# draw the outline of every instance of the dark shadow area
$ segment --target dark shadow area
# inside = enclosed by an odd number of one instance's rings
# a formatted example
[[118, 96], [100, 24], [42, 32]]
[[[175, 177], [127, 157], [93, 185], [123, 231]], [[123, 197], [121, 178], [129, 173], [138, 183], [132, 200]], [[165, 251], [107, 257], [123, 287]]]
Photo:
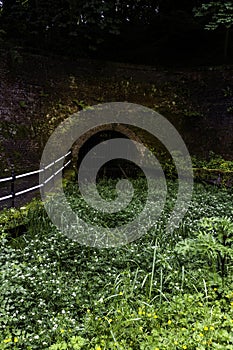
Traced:
[[[115, 159], [105, 163], [98, 171], [97, 180], [104, 178], [122, 178], [133, 177], [137, 176], [142, 173], [139, 167], [130, 161], [123, 159]], [[105, 131], [100, 131], [90, 137], [81, 147], [79, 151], [78, 156], [77, 168], [78, 170], [82, 161], [87, 154], [91, 149], [99, 144], [108, 140], [120, 138], [128, 139], [128, 137], [122, 133], [118, 131], [112, 130], [103, 130]], [[131, 155], [128, 150], [125, 150], [125, 154], [130, 157]], [[139, 152], [138, 151], [135, 146], [135, 152]], [[104, 158], [105, 156], [103, 153], [102, 157]], [[87, 176], [88, 174], [88, 168], [87, 170]]]
[[[224, 1], [204, 1], [198, 0], [182, 1], [163, 1], [159, 0], [142, 1], [105, 1], [95, 0], [83, 2], [50, 0], [45, 2], [8, 0], [0, 2], [0, 43], [26, 48], [38, 53], [46, 52], [71, 57], [95, 58], [106, 60], [155, 65], [190, 65], [231, 63], [233, 51], [232, 38], [232, 9], [229, 1], [225, 6]], [[208, 10], [196, 10], [206, 3], [213, 3]], [[19, 59], [13, 50], [9, 56], [12, 61]]]

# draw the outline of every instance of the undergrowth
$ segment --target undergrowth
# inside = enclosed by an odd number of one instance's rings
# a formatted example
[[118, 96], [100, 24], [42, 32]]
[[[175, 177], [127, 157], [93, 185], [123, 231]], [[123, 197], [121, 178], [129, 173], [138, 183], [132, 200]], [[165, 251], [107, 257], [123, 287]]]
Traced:
[[[7, 228], [2, 226], [0, 264], [0, 348], [17, 350], [46, 349], [52, 350], [73, 349], [101, 350], [108, 349], [133, 350], [202, 349], [233, 349], [233, 283], [232, 242], [233, 232], [232, 191], [196, 184], [189, 210], [179, 227], [170, 236], [165, 229], [167, 220], [172, 209], [177, 187], [175, 182], [168, 182], [169, 189], [165, 207], [155, 227], [139, 239], [121, 247], [100, 249], [83, 246], [58, 232], [49, 219], [43, 207], [39, 204], [32, 210], [27, 211], [26, 233], [19, 237], [9, 240]], [[67, 197], [74, 208], [83, 208], [83, 203], [78, 194], [76, 184], [69, 184], [66, 189]], [[103, 183], [99, 185], [103, 196], [115, 196], [114, 185], [107, 183]], [[131, 205], [124, 213], [123, 221], [135, 216], [135, 206]], [[138, 208], [143, 201], [138, 191], [134, 199]], [[140, 188], [142, 179], [135, 183]]]

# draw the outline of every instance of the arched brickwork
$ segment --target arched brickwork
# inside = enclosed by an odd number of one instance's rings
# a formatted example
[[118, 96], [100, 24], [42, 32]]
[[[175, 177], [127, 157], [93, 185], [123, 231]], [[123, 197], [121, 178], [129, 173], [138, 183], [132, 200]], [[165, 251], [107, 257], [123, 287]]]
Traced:
[[[117, 132], [121, 134], [125, 137], [132, 140], [142, 144], [142, 143], [141, 139], [137, 136], [135, 132], [127, 126], [122, 124], [110, 124], [106, 125], [102, 125], [97, 127], [90, 130], [86, 133], [81, 136], [75, 143], [72, 148], [72, 153], [74, 164], [78, 164], [78, 160], [80, 151], [83, 145], [88, 142], [88, 140], [92, 138], [95, 135], [101, 132], [102, 131], [110, 131]], [[143, 150], [140, 146], [136, 145], [137, 148], [139, 153], [139, 157], [143, 156]]]

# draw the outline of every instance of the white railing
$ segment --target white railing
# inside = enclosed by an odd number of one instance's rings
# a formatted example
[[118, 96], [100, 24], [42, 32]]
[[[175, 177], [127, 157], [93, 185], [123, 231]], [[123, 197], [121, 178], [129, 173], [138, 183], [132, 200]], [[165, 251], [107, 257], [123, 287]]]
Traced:
[[[31, 171], [23, 174], [16, 175], [13, 169], [10, 177], [2, 178], [0, 178], [0, 184], [6, 182], [11, 182], [11, 190], [9, 194], [0, 198], [0, 202], [5, 201], [11, 199], [11, 207], [15, 207], [15, 198], [21, 195], [29, 192], [34, 191], [42, 187], [50, 181], [54, 179], [56, 175], [57, 175], [71, 163], [71, 159], [66, 162], [62, 167], [55, 171], [55, 164], [69, 156], [71, 154], [71, 150], [68, 153], [56, 160], [40, 169], [35, 171]], [[19, 179], [33, 175], [39, 174], [40, 173], [44, 173], [44, 178], [43, 182], [35, 186], [16, 192], [15, 189], [15, 182]], [[45, 171], [51, 168], [52, 171], [52, 175], [45, 179]]]

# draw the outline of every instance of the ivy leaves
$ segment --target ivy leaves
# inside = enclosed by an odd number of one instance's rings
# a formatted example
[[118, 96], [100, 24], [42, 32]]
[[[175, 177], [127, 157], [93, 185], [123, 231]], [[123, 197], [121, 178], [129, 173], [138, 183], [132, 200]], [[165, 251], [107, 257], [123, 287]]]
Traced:
[[230, 28], [233, 24], [233, 5], [232, 1], [223, 2], [221, 1], [211, 1], [208, 3], [203, 3], [200, 8], [195, 8], [194, 10], [195, 16], [199, 17], [206, 16], [210, 17], [210, 21], [205, 25], [205, 29], [209, 30], [213, 30], [217, 29], [220, 25], [224, 25], [226, 28]]
[[209, 3], [204, 3], [198, 8], [194, 8], [194, 13], [196, 17], [206, 17], [211, 19], [205, 24], [205, 30], [215, 30], [221, 26], [225, 27], [224, 53], [224, 58], [226, 59], [228, 54], [229, 38], [229, 32], [233, 25], [233, 5], [232, 1], [210, 1]]

